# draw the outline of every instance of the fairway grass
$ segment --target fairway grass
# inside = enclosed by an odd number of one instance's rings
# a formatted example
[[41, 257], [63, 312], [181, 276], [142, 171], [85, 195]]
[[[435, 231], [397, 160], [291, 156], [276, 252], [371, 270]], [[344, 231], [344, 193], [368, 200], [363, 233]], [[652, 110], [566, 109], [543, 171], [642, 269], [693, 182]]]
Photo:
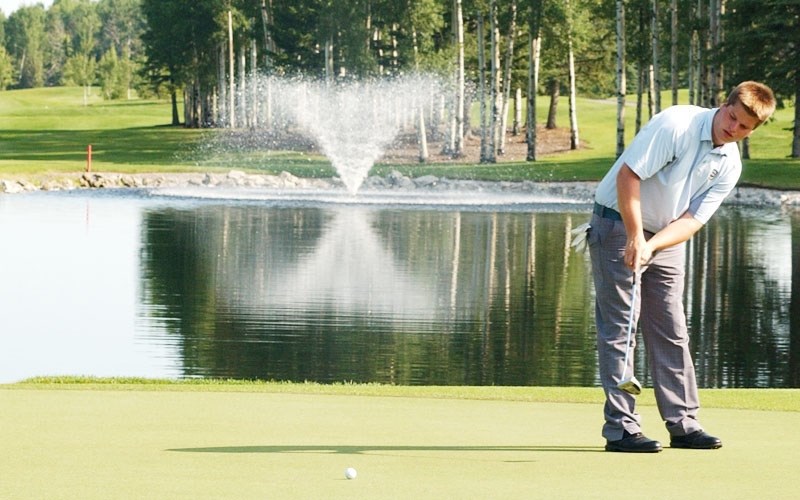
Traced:
[[[333, 385], [225, 382], [185, 383], [106, 380], [53, 383], [42, 380], [0, 386], [0, 445], [4, 451], [0, 469], [0, 498], [96, 499], [171, 498], [593, 498], [789, 498], [800, 488], [796, 467], [800, 420], [798, 390], [704, 390], [701, 417], [708, 430], [724, 439], [723, 449], [711, 451], [665, 449], [661, 454], [633, 455], [603, 452], [602, 426], [602, 392], [599, 388], [409, 387], [350, 384]], [[648, 390], [640, 408], [648, 436], [669, 442]], [[781, 410], [730, 409], [757, 395], [768, 408], [771, 398]], [[358, 469], [358, 478], [349, 482], [343, 476], [346, 467]]]
[[[83, 99], [83, 89], [79, 87], [51, 87], [0, 92], [0, 178], [24, 179], [40, 185], [44, 178], [79, 175], [87, 167], [87, 147], [92, 146], [92, 172], [123, 173], [223, 172], [234, 169], [271, 174], [287, 172], [299, 177], [329, 177], [336, 174], [327, 158], [299, 151], [271, 150], [268, 144], [254, 150], [242, 150], [227, 143], [224, 129], [188, 129], [181, 126], [170, 126], [171, 110], [169, 101], [137, 99], [118, 101], [104, 101], [95, 87], [86, 103]], [[616, 102], [606, 99], [578, 98], [578, 112], [582, 149], [541, 156], [537, 162], [501, 161], [495, 164], [433, 163], [424, 164], [379, 162], [370, 173], [384, 176], [395, 169], [411, 177], [430, 175], [458, 180], [515, 181], [598, 181], [605, 173], [616, 157]], [[790, 190], [800, 190], [800, 159], [790, 157], [794, 107], [787, 107], [776, 112], [772, 120], [757, 131], [749, 141], [752, 159], [745, 161], [741, 185]], [[630, 106], [626, 115], [626, 144], [630, 144], [635, 132], [635, 108]], [[559, 123], [562, 128], [568, 124], [568, 107], [565, 99], [558, 106]], [[548, 106], [539, 105], [537, 123], [545, 123]], [[688, 103], [688, 93], [682, 91], [679, 100], [680, 105]], [[665, 93], [663, 102], [671, 102]], [[629, 96], [629, 104], [636, 102]]]

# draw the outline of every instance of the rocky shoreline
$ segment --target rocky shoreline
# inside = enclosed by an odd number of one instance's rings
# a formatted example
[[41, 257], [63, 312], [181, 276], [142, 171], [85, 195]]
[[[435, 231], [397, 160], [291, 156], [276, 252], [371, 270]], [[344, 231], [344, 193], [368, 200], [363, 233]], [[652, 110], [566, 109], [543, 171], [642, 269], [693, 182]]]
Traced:
[[[252, 174], [236, 170], [225, 173], [154, 173], [138, 174], [92, 173], [63, 174], [48, 176], [38, 179], [0, 179], [0, 195], [40, 191], [58, 191], [78, 189], [110, 189], [131, 188], [144, 189], [188, 187], [272, 189], [342, 189], [343, 185], [338, 178], [299, 178], [285, 171], [278, 175]], [[467, 180], [453, 180], [429, 175], [415, 178], [411, 178], [395, 171], [384, 177], [371, 176], [366, 179], [360, 190], [367, 191], [397, 190], [484, 192], [547, 195], [567, 198], [580, 202], [591, 202], [596, 183], [592, 182], [473, 181]], [[789, 207], [800, 208], [800, 192], [747, 187], [738, 187], [725, 203], [735, 205], [762, 207]]]

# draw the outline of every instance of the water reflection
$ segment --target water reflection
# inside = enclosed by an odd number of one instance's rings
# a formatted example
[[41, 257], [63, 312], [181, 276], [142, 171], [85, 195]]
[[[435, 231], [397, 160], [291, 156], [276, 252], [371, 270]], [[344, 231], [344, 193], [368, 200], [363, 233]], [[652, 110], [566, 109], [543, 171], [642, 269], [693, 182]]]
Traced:
[[182, 340], [186, 375], [325, 381], [374, 381], [403, 384], [555, 384], [590, 385], [594, 383], [594, 344], [587, 304], [591, 298], [585, 259], [568, 256], [570, 215], [556, 214], [458, 212], [434, 210], [386, 210], [353, 206], [333, 208], [298, 207], [266, 210], [258, 205], [209, 206], [185, 210], [148, 211], [143, 218], [146, 303], [159, 306], [150, 316], [192, 319], [178, 323], [162, 322], [163, 327]]
[[[592, 290], [588, 257], [569, 252], [570, 229], [588, 219], [588, 214], [561, 206], [495, 207], [392, 207], [302, 203], [286, 206], [260, 202], [192, 201], [84, 193], [0, 197], [0, 227], [4, 236], [0, 260], [17, 264], [4, 267], [0, 288], [0, 314], [4, 324], [0, 339], [0, 381], [53, 373], [374, 382], [402, 384], [539, 385], [596, 385], [596, 367]], [[792, 274], [797, 267], [800, 217], [790, 213], [725, 208], [689, 245], [686, 302], [699, 381], [702, 387], [798, 387], [798, 282]], [[645, 364], [643, 352], [637, 352], [639, 367]], [[57, 265], [46, 258], [60, 255]], [[648, 382], [644, 368], [638, 378]]]

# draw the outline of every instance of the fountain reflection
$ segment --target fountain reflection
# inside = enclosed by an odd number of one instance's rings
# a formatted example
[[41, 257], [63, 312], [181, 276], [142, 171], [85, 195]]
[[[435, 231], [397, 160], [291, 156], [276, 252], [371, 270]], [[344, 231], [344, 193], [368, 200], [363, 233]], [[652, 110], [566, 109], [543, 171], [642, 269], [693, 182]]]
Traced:
[[299, 255], [296, 260], [278, 271], [271, 280], [265, 281], [262, 276], [247, 269], [237, 273], [226, 273], [219, 277], [225, 290], [232, 291], [229, 301], [237, 307], [246, 310], [270, 309], [283, 312], [288, 316], [306, 316], [307, 310], [297, 310], [298, 305], [304, 304], [317, 309], [330, 309], [345, 317], [376, 315], [384, 316], [401, 330], [411, 317], [419, 322], [436, 320], [441, 315], [433, 291], [428, 289], [428, 280], [415, 276], [414, 270], [404, 270], [389, 248], [380, 241], [373, 225], [374, 212], [358, 207], [335, 208], [328, 211], [319, 236], [310, 252]]

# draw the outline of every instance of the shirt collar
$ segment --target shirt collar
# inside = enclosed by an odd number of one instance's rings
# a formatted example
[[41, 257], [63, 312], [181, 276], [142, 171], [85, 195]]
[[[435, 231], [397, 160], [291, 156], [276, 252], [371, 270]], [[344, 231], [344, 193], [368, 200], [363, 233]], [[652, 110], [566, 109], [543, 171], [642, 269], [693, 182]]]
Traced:
[[[700, 140], [705, 141], [712, 142], [712, 129], [714, 116], [715, 116], [719, 109], [720, 108], [713, 108], [704, 113], [703, 119], [700, 130]], [[713, 142], [711, 145], [713, 150]]]

